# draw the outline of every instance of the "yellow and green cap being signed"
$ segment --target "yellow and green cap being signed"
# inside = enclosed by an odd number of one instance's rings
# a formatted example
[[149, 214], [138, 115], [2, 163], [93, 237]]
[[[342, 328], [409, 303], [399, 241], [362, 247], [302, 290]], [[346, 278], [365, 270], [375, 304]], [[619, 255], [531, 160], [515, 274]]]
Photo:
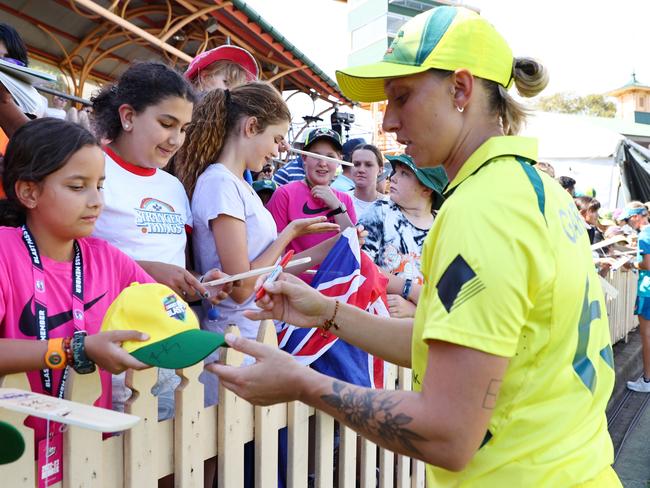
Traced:
[[197, 317], [186, 302], [167, 286], [156, 283], [133, 283], [122, 291], [108, 309], [102, 324], [102, 331], [115, 330], [137, 330], [148, 334], [150, 338], [146, 341], [126, 341], [121, 346], [138, 360], [149, 365], [172, 369], [181, 369], [200, 362], [217, 348], [226, 345], [223, 334], [200, 330]]
[[424, 72], [430, 69], [453, 71], [460, 69], [467, 69], [475, 76], [496, 82], [507, 88], [511, 87], [513, 80], [513, 54], [507, 43], [491, 24], [474, 11], [461, 7], [441, 6], [422, 13], [408, 21], [399, 31], [380, 62], [348, 68], [336, 72], [337, 81], [343, 94], [353, 100], [363, 102], [374, 102], [386, 99], [384, 84], [386, 79], [407, 76]]

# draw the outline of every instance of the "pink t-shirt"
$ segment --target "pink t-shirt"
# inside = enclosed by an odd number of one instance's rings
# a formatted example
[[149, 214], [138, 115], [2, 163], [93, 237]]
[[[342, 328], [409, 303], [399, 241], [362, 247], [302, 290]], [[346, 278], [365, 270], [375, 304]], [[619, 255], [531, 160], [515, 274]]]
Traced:
[[[22, 237], [21, 228], [0, 227], [0, 325], [0, 337], [5, 338], [38, 340], [38, 336], [33, 299], [34, 289], [32, 263]], [[90, 237], [79, 240], [83, 263], [85, 324], [88, 334], [94, 334], [98, 332], [107, 309], [123, 288], [134, 282], [148, 283], [154, 281], [138, 264], [116, 248], [102, 240]], [[72, 262], [58, 262], [41, 255], [44, 269], [49, 333], [50, 339], [71, 336], [74, 331], [71, 308]], [[95, 405], [111, 409], [111, 374], [101, 370], [102, 393]], [[43, 393], [40, 371], [27, 373], [33, 392]], [[35, 429], [37, 440], [45, 437], [45, 422], [31, 418], [25, 423]], [[55, 396], [58, 390], [63, 370], [54, 370], [53, 374], [52, 391]]]
[[[332, 210], [326, 206], [322, 200], [313, 197], [309, 188], [304, 180], [289, 183], [278, 188], [267, 205], [267, 209], [271, 212], [276, 223], [278, 234], [292, 221], [298, 219], [325, 215]], [[331, 231], [331, 233], [315, 234], [300, 236], [292, 241], [286, 249], [291, 249], [298, 253], [310, 248], [337, 234]], [[332, 189], [337, 198], [346, 206], [348, 214], [353, 224], [356, 224], [357, 220], [352, 200], [348, 194]], [[328, 217], [329, 222], [335, 222], [335, 217]]]

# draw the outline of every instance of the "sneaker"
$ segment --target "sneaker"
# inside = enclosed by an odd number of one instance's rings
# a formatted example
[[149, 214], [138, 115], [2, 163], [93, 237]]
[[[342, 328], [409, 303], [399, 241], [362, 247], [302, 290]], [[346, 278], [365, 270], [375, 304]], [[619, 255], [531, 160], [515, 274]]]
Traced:
[[627, 381], [627, 388], [634, 391], [644, 393], [650, 393], [650, 382], [645, 381], [643, 375], [635, 381]]

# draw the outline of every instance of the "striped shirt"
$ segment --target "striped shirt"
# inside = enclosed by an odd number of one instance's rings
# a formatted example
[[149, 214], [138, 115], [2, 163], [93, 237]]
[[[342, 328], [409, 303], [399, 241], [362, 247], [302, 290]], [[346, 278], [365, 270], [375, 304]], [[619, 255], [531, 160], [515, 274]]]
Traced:
[[300, 157], [293, 160], [286, 164], [275, 173], [273, 179], [278, 185], [284, 185], [290, 182], [305, 179], [305, 173], [302, 160]]

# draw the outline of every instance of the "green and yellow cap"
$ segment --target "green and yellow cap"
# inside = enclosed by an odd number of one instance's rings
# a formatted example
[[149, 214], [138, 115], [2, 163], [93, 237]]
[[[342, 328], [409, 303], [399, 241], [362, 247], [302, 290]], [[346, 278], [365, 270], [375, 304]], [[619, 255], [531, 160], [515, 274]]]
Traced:
[[216, 349], [226, 344], [223, 334], [200, 330], [198, 320], [188, 304], [167, 286], [156, 283], [133, 283], [122, 291], [110, 306], [103, 319], [102, 331], [117, 330], [137, 330], [148, 334], [150, 338], [146, 341], [126, 341], [121, 346], [138, 360], [148, 365], [172, 369], [181, 369], [200, 362]]
[[450, 71], [461, 69], [467, 69], [475, 76], [496, 82], [507, 88], [511, 87], [513, 80], [513, 54], [507, 43], [491, 24], [474, 11], [461, 7], [441, 6], [422, 13], [408, 21], [399, 31], [380, 62], [371, 64], [353, 67], [336, 72], [337, 81], [343, 94], [353, 100], [363, 102], [374, 102], [386, 99], [383, 82], [388, 78], [402, 77], [424, 72], [432, 68]]

